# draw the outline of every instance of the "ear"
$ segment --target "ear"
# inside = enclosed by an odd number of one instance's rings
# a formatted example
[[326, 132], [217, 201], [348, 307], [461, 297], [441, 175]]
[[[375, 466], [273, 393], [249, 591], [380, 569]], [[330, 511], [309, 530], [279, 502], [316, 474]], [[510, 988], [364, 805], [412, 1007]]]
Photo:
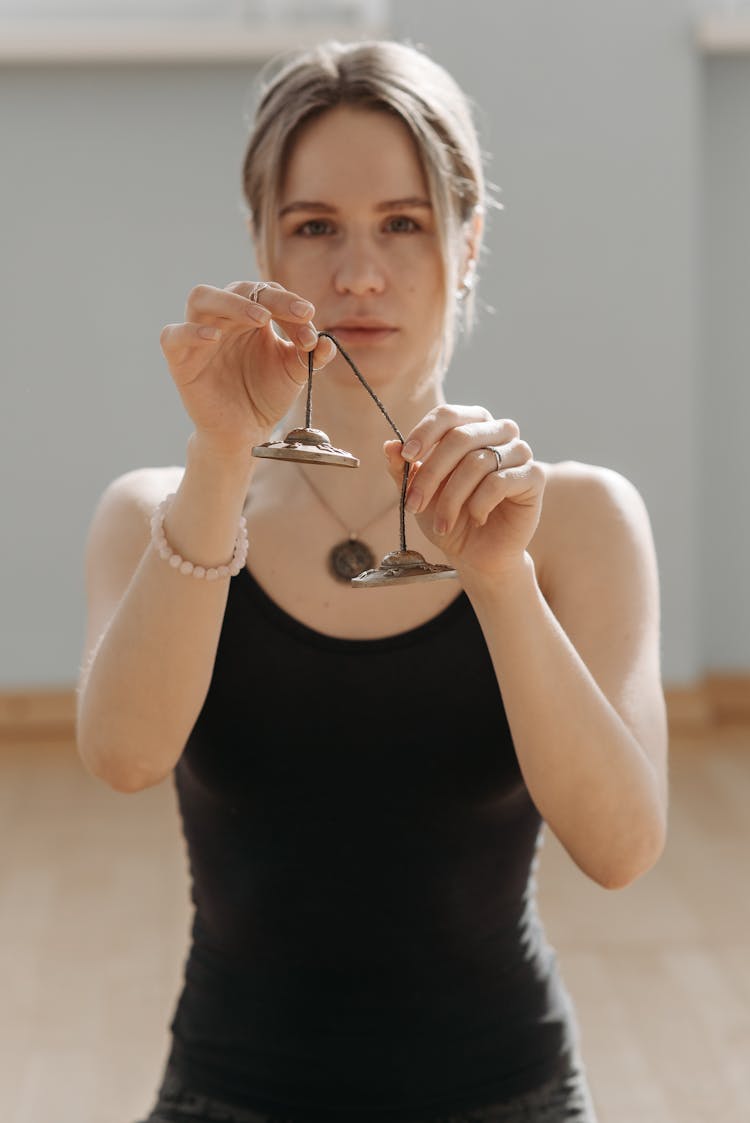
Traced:
[[480, 249], [484, 223], [484, 216], [482, 208], [477, 205], [471, 218], [467, 221], [464, 233], [465, 243], [459, 270], [459, 284], [465, 283], [467, 287], [471, 287]]

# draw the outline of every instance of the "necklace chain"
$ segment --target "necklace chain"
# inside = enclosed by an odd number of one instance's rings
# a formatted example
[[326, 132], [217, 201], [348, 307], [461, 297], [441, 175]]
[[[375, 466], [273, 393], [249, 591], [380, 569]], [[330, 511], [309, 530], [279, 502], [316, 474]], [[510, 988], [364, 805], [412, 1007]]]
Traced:
[[356, 539], [370, 527], [391, 511], [399, 502], [398, 498], [390, 503], [388, 507], [367, 523], [356, 531], [351, 529], [341, 518], [298, 464], [298, 470], [310, 489], [320, 502], [323, 507], [332, 515], [343, 529], [344, 529], [351, 539]]

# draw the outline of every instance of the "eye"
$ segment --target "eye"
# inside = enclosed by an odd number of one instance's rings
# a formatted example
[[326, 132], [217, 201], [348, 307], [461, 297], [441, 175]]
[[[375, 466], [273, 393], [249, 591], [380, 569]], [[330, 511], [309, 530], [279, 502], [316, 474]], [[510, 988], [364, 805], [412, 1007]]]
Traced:
[[404, 215], [398, 215], [388, 219], [386, 225], [391, 232], [398, 233], [410, 233], [418, 231], [420, 228], [417, 222], [411, 217]]
[[310, 219], [297, 228], [296, 233], [303, 236], [314, 237], [326, 234], [330, 232], [332, 228], [330, 222], [324, 219]]

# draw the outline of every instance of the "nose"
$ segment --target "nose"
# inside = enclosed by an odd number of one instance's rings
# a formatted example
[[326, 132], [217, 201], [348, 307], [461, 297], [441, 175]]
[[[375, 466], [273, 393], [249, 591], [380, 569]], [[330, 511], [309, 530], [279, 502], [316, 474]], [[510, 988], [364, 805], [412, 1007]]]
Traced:
[[382, 293], [385, 286], [385, 274], [376, 249], [368, 240], [363, 238], [348, 240], [347, 244], [342, 250], [341, 256], [337, 265], [334, 278], [336, 290], [339, 294], [351, 293], [358, 296], [373, 293]]

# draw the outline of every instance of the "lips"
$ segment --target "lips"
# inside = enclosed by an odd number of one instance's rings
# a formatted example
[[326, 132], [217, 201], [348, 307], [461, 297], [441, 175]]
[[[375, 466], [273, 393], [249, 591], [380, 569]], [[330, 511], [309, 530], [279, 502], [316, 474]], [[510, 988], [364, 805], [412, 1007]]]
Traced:
[[398, 330], [395, 326], [384, 321], [367, 318], [358, 319], [353, 318], [332, 325], [325, 329], [343, 342], [373, 343], [383, 341], [393, 336]]

